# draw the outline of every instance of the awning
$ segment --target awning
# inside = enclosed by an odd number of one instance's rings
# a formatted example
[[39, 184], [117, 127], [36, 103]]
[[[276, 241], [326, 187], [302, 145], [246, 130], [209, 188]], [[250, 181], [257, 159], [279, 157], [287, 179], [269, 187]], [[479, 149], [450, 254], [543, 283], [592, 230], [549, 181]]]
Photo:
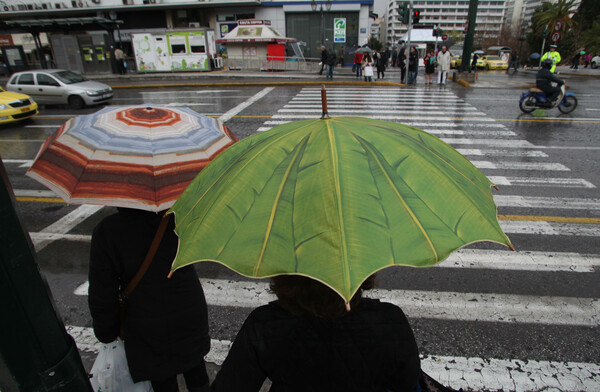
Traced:
[[269, 25], [264, 24], [258, 25], [244, 25], [240, 24], [221, 39], [215, 41], [220, 44], [235, 43], [281, 43], [296, 42], [295, 38], [284, 37]]
[[123, 24], [123, 20], [115, 20], [102, 17], [75, 17], [71, 18], [36, 19], [5, 20], [1, 23], [7, 27], [16, 31], [30, 32], [34, 31], [41, 32], [63, 32], [67, 29], [91, 30], [100, 28], [105, 29], [108, 27], [113, 28]]

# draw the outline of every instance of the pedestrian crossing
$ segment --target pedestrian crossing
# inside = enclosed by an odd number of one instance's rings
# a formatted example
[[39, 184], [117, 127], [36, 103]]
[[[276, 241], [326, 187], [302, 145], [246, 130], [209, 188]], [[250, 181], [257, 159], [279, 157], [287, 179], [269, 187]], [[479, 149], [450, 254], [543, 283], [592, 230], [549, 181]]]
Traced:
[[[327, 89], [329, 116], [360, 116], [402, 123], [420, 128], [441, 138], [470, 159], [503, 192], [493, 192], [499, 210], [501, 227], [508, 233], [517, 249], [515, 253], [486, 243], [459, 250], [437, 266], [423, 271], [436, 276], [466, 276], [460, 281], [465, 285], [485, 274], [490, 276], [489, 280], [503, 280], [507, 276], [533, 282], [531, 286], [514, 293], [511, 286], [502, 290], [482, 287], [476, 284], [471, 287], [452, 287], [451, 281], [440, 288], [390, 286], [388, 282], [369, 292], [369, 296], [398, 304], [415, 324], [446, 323], [459, 328], [463, 326], [519, 328], [533, 335], [554, 334], [550, 340], [558, 340], [575, 330], [595, 337], [591, 343], [597, 345], [600, 320], [600, 300], [597, 295], [572, 294], [566, 290], [553, 294], [534, 286], [546, 286], [566, 273], [571, 281], [596, 282], [600, 267], [600, 254], [585, 253], [577, 246], [584, 241], [597, 244], [600, 236], [600, 199], [588, 196], [598, 186], [581, 174], [575, 175], [566, 163], [554, 160], [547, 148], [520, 138], [516, 132], [491, 118], [449, 90], [398, 89], [394, 88], [338, 88]], [[423, 351], [422, 368], [442, 383], [457, 389], [476, 390], [533, 391], [545, 390], [568, 391], [600, 391], [600, 366], [597, 359], [570, 359], [566, 354], [550, 354], [543, 358], [520, 355], [517, 347], [502, 347], [502, 355], [450, 355], [446, 352]], [[232, 274], [225, 277], [201, 279], [210, 309], [240, 309], [245, 313], [274, 299], [266, 282], [243, 279]], [[79, 206], [52, 225], [30, 234], [38, 253], [54, 241], [89, 242], [91, 235], [71, 232], [75, 226], [100, 211], [101, 207]], [[275, 126], [297, 120], [321, 117], [320, 88], [303, 88], [259, 127], [256, 132], [268, 131]], [[70, 325], [68, 329], [81, 351], [97, 351], [99, 345], [89, 327]], [[233, 336], [215, 333], [207, 360], [219, 364], [227, 355]], [[15, 197], [56, 197], [51, 192], [15, 189]], [[73, 294], [80, 298], [87, 295], [87, 282], [72, 288]], [[237, 107], [222, 115], [225, 122], [246, 107]], [[24, 169], [31, 165], [29, 160], [6, 161]], [[552, 246], [556, 241], [574, 244], [560, 249]], [[552, 195], [575, 191], [582, 194], [550, 197], [549, 189]], [[256, 97], [256, 102], [272, 90], [263, 90]], [[554, 346], [545, 350], [553, 352]]]

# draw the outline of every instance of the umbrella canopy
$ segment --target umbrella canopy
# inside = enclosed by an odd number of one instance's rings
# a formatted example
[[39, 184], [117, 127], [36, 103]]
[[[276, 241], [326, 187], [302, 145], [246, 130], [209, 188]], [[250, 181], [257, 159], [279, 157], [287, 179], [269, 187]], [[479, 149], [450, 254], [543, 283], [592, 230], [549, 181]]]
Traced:
[[392, 265], [431, 266], [445, 259], [453, 251], [473, 242], [487, 240], [512, 246], [497, 222], [497, 209], [490, 190], [490, 181], [456, 150], [433, 135], [406, 125], [356, 117], [341, 117], [328, 119], [307, 120], [284, 124], [236, 143], [207, 166], [188, 187], [170, 211], [174, 213], [179, 244], [173, 270], [198, 261], [217, 261], [245, 276], [266, 277], [284, 274], [298, 274], [316, 279], [332, 288], [348, 302], [365, 279], [376, 271]]
[[587, 53], [584, 51], [580, 51], [580, 55], [584, 55]]
[[64, 124], [44, 143], [27, 175], [43, 184], [63, 198], [67, 203], [108, 205], [158, 211], [170, 208], [192, 179], [217, 155], [238, 140], [218, 120], [203, 116], [187, 108], [172, 108], [153, 106], [133, 106], [129, 107], [107, 107], [93, 114], [75, 117]]
[[481, 50], [477, 50], [472, 53], [476, 54], [484, 54], [485, 52]]
[[532, 60], [536, 60], [541, 58], [541, 55], [538, 53], [533, 53], [528, 57]]
[[367, 47], [362, 47], [358, 49], [357, 49], [355, 53], [368, 53], [373, 54], [374, 52], [371, 48]]

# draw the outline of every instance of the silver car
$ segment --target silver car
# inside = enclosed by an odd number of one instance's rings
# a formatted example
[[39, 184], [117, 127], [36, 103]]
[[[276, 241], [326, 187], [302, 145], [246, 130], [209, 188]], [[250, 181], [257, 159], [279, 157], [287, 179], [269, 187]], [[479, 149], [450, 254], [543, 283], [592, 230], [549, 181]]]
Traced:
[[36, 70], [24, 71], [13, 74], [6, 85], [7, 90], [26, 94], [33, 98], [38, 104], [67, 104], [76, 110], [88, 105], [98, 104], [109, 101], [113, 96], [113, 92], [110, 86], [103, 83], [92, 81], [87, 79], [81, 75], [68, 70], [56, 69], [48, 70]]

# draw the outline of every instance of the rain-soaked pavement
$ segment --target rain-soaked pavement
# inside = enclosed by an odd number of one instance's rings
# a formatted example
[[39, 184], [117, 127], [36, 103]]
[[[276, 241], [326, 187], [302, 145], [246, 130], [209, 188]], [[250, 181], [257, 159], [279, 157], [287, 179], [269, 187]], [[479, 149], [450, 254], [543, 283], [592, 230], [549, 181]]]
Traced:
[[[415, 87], [355, 84], [356, 78], [348, 73], [334, 76], [334, 84], [327, 85], [330, 116], [355, 115], [410, 124], [434, 134], [456, 147], [500, 187], [494, 192], [502, 225], [518, 252], [509, 252], [493, 244], [478, 244], [467, 247], [436, 268], [421, 269], [392, 268], [378, 274], [378, 288], [388, 290], [390, 300], [403, 307], [413, 327], [423, 358], [423, 368], [447, 385], [468, 390], [523, 390], [600, 391], [598, 363], [600, 356], [600, 240], [600, 172], [597, 167], [600, 156], [600, 103], [598, 99], [599, 77], [562, 75], [579, 100], [579, 107], [567, 116], [555, 109], [526, 115], [519, 112], [518, 97], [534, 79], [534, 73], [520, 72], [514, 76], [498, 72], [481, 73], [470, 89], [451, 82], [446, 88], [419, 84]], [[32, 121], [0, 127], [0, 152], [16, 194], [21, 217], [38, 248], [38, 260], [66, 325], [74, 335], [87, 368], [91, 368], [97, 345], [92, 335], [85, 288], [90, 235], [94, 225], [113, 211], [108, 207], [74, 222], [63, 219], [81, 208], [57, 202], [54, 195], [23, 175], [44, 140], [71, 116], [97, 111], [98, 106], [77, 111], [64, 107], [44, 107]], [[187, 106], [203, 114], [220, 118], [241, 139], [288, 121], [321, 116], [319, 84], [323, 79], [311, 74], [293, 78], [260, 74], [259, 77], [195, 76], [187, 81], [213, 84], [206, 86], [167, 86], [183, 78], [150, 77], [138, 80], [110, 78], [104, 80], [116, 87], [112, 105], [151, 105]], [[215, 264], [197, 264], [208, 297], [213, 348], [207, 360], [212, 363], [211, 372], [216, 371], [239, 327], [258, 300], [250, 305], [236, 302], [237, 290], [230, 281], [249, 281]], [[38, 241], [50, 226], [57, 239], [51, 242]], [[266, 289], [263, 282], [248, 282], [258, 295]], [[165, 87], [136, 88], [134, 84], [164, 83]], [[386, 73], [387, 80], [398, 81], [398, 72]], [[231, 290], [226, 299], [219, 295], [220, 289]]]

